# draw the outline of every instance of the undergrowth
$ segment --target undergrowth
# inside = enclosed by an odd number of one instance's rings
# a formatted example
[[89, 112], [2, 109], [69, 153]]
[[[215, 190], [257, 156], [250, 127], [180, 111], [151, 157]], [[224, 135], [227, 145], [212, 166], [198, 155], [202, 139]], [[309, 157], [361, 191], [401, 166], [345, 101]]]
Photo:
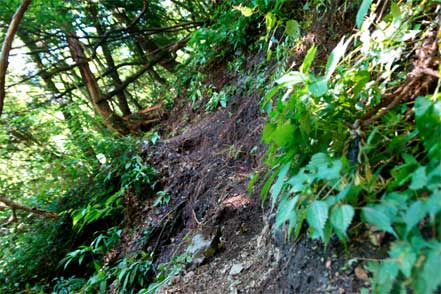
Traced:
[[271, 168], [261, 194], [263, 204], [269, 194], [271, 207], [276, 208], [276, 227], [287, 226], [288, 237], [298, 237], [306, 224], [310, 238], [329, 243], [334, 233], [344, 244], [360, 233], [362, 227], [374, 232], [383, 231], [390, 241], [388, 257], [379, 262], [369, 261], [368, 268], [372, 275], [372, 289], [374, 293], [406, 292], [411, 289], [416, 293], [432, 293], [440, 289], [441, 279], [438, 273], [441, 256], [441, 110], [439, 73], [439, 5], [434, 1], [404, 1], [399, 5], [393, 2], [387, 6], [381, 1], [374, 3], [364, 0], [356, 17], [356, 33], [343, 37], [331, 53], [323, 70], [316, 65], [317, 46], [312, 46], [298, 69], [287, 73], [277, 80], [276, 85], [264, 98], [263, 107], [268, 112], [268, 121], [263, 132], [263, 140], [268, 144], [267, 163]]
[[[440, 289], [441, 279], [438, 270], [441, 256], [441, 103], [439, 91], [439, 6], [436, 1], [401, 1], [399, 5], [394, 2], [338, 1], [342, 15], [357, 6], [355, 33], [343, 37], [329, 56], [325, 66], [317, 57], [318, 52], [323, 51], [320, 44], [312, 44], [300, 66], [288, 63], [296, 50], [304, 45], [306, 31], [316, 16], [332, 12], [332, 1], [282, 1], [250, 0], [246, 1], [224, 1], [214, 12], [210, 24], [199, 29], [191, 35], [184, 71], [178, 73], [176, 88], [178, 94], [188, 97], [196, 108], [211, 111], [227, 106], [229, 99], [240, 90], [267, 93], [262, 101], [262, 110], [269, 116], [263, 132], [263, 141], [269, 145], [265, 158], [270, 170], [266, 175], [261, 195], [263, 203], [269, 203], [276, 212], [275, 227], [287, 227], [287, 238], [297, 238], [307, 228], [309, 236], [328, 244], [335, 235], [345, 245], [364, 230], [386, 233], [390, 256], [379, 262], [373, 261], [367, 266], [372, 273], [372, 289], [374, 293], [405, 292], [411, 289], [415, 293], [432, 293]], [[65, 195], [54, 209], [61, 213], [61, 218], [53, 222], [34, 220], [32, 226], [11, 228], [18, 234], [3, 234], [1, 241], [0, 279], [4, 293], [43, 293], [52, 287], [53, 293], [153, 293], [186, 267], [192, 258], [186, 253], [175, 256], [167, 263], [156, 266], [151, 251], [116, 257], [115, 247], [121, 241], [127, 207], [151, 197], [157, 197], [152, 206], [166, 205], [171, 196], [159, 190], [156, 171], [139, 155], [147, 141], [104, 138], [93, 143], [101, 163], [84, 173], [72, 167], [70, 186], [59, 188]], [[216, 66], [216, 60], [229, 57], [227, 69], [237, 73], [240, 85], [230, 84], [221, 90], [206, 84], [207, 71]], [[246, 53], [264, 52], [265, 60], [250, 73], [245, 71]], [[268, 85], [268, 74], [276, 78], [276, 86]], [[152, 133], [149, 141], [154, 144], [159, 137], [157, 133]], [[288, 66], [294, 70], [281, 74]]]

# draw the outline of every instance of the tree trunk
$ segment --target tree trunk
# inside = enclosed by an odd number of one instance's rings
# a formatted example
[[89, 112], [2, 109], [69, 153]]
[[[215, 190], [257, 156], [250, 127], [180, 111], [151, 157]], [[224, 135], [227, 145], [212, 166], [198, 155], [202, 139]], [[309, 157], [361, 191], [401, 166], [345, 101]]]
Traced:
[[24, 0], [16, 11], [12, 19], [5, 37], [0, 54], [0, 117], [3, 111], [4, 99], [6, 94], [5, 90], [6, 74], [8, 63], [9, 53], [11, 49], [13, 40], [24, 14], [29, 6], [32, 0]]
[[[31, 40], [27, 34], [23, 32], [19, 32], [18, 35], [21, 40], [22, 40], [32, 53], [31, 52], [31, 57], [38, 69], [40, 73], [40, 75], [48, 89], [51, 92], [55, 95], [59, 95], [61, 93], [54, 82], [53, 82], [51, 74], [47, 71], [38, 52], [42, 52], [44, 48], [37, 46], [36, 43]], [[95, 153], [91, 146], [83, 144], [80, 138], [80, 134], [82, 131], [82, 127], [80, 121], [73, 116], [68, 110], [66, 105], [61, 105], [60, 110], [66, 122], [72, 136], [72, 142], [80, 148], [80, 149], [87, 157], [96, 159]], [[79, 124], [79, 129], [75, 126]]]
[[[110, 71], [110, 76], [116, 88], [118, 88], [122, 83], [122, 82], [116, 69], [115, 68], [115, 63], [110, 50], [105, 41], [101, 45], [102, 51], [103, 49], [103, 54], [107, 63], [108, 70]], [[99, 16], [95, 4], [91, 4], [88, 8], [98, 34], [100, 35], [104, 35], [105, 31], [99, 20]], [[132, 113], [129, 107], [127, 99], [123, 90], [117, 94], [118, 105], [120, 109], [124, 116], [129, 115]]]
[[126, 135], [130, 133], [127, 123], [119, 116], [113, 112], [106, 98], [104, 99], [95, 77], [90, 68], [88, 60], [85, 55], [80, 42], [74, 33], [67, 33], [67, 39], [72, 58], [78, 65], [83, 82], [87, 90], [94, 107], [103, 119], [107, 127], [114, 130], [123, 135]]

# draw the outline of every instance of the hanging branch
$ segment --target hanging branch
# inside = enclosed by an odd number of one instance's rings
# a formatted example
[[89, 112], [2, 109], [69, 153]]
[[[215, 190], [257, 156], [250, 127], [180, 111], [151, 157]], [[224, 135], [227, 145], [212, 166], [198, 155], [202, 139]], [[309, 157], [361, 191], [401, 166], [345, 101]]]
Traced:
[[32, 0], [23, 0], [22, 4], [19, 7], [15, 13], [12, 19], [5, 37], [0, 55], [0, 117], [3, 109], [5, 94], [5, 88], [6, 72], [8, 65], [8, 59], [9, 53], [11, 49], [13, 40], [25, 12], [29, 6]]
[[[16, 220], [15, 211], [17, 210], [21, 210], [35, 214], [43, 216], [49, 218], [57, 219], [59, 217], [57, 213], [51, 212], [50, 212], [36, 208], [27, 206], [16, 202], [7, 198], [0, 194], [0, 201], [12, 210], [12, 219]], [[0, 206], [1, 210], [5, 209], [5, 206]]]

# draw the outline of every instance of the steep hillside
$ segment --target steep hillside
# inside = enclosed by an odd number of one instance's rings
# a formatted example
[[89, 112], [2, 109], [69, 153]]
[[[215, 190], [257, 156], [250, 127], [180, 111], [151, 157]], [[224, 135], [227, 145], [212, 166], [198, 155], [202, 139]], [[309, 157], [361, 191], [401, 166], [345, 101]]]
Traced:
[[[4, 32], [6, 59], [0, 60], [0, 78], [8, 77], [8, 97], [1, 93], [0, 114], [5, 103], [1, 132], [0, 185], [0, 220], [0, 293], [82, 293], [199, 294], [246, 293], [250, 294], [331, 293], [438, 293], [441, 289], [440, 267], [441, 255], [441, 57], [441, 6], [437, 0], [377, 1], [284, 1], [249, 0], [245, 1], [79, 1], [77, 6], [56, 1], [49, 3], [14, 0], [0, 15], [0, 25], [13, 29]], [[23, 30], [17, 30], [18, 43], [12, 50], [29, 57], [29, 69], [22, 63], [23, 77], [15, 67], [6, 72], [15, 23], [22, 22]]]

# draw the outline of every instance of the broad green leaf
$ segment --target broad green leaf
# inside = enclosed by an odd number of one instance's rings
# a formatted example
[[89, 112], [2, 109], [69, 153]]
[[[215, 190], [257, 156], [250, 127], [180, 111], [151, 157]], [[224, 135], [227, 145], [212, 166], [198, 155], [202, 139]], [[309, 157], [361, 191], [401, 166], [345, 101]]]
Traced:
[[324, 95], [328, 90], [327, 81], [324, 79], [319, 79], [319, 80], [310, 85], [309, 86], [308, 88], [311, 93], [316, 97], [320, 97]]
[[309, 70], [314, 59], [317, 51], [317, 48], [314, 44], [310, 49], [309, 48], [302, 64], [299, 69], [299, 71], [306, 74]]
[[[371, 77], [369, 71], [365, 70], [358, 71], [354, 78], [355, 83], [353, 91], [355, 97], [356, 96], [364, 89], [364, 88], [366, 84], [370, 81]], [[375, 128], [374, 130], [372, 133], [376, 134], [375, 133]], [[370, 144], [370, 142], [368, 139], [368, 144]]]
[[433, 192], [427, 201], [427, 208], [432, 224], [435, 220], [435, 216], [441, 211], [441, 191], [439, 190]]
[[361, 28], [362, 22], [363, 24], [364, 19], [368, 12], [371, 4], [372, 0], [363, 0], [363, 1], [357, 13], [356, 18], [356, 24], [357, 28]]
[[305, 169], [301, 169], [298, 174], [290, 178], [288, 182], [291, 186], [290, 193], [293, 193], [302, 191], [306, 185], [310, 185], [313, 181], [315, 177], [313, 175], [305, 173]]
[[352, 40], [351, 36], [345, 43], [345, 38], [344, 36], [341, 40], [333, 50], [330, 55], [327, 62], [325, 73], [325, 80], [329, 80], [329, 79], [334, 72], [337, 66], [341, 59], [344, 55], [346, 51], [347, 47]]
[[435, 292], [441, 285], [441, 277], [440, 273], [441, 263], [441, 243], [438, 242], [429, 252], [427, 256], [427, 259], [424, 265], [423, 270], [420, 276], [424, 280], [425, 288], [425, 293], [437, 293]]
[[386, 260], [382, 262], [381, 263], [380, 268], [375, 280], [376, 287], [375, 287], [378, 292], [373, 292], [376, 293], [384, 294], [388, 294], [391, 292], [393, 284], [395, 280], [398, 275], [399, 271], [398, 263], [394, 261], [390, 260]]
[[441, 190], [441, 162], [439, 162], [428, 174], [427, 176], [428, 178], [427, 188], [431, 190], [431, 191], [440, 190]]
[[266, 144], [270, 144], [271, 143], [273, 134], [277, 127], [276, 125], [269, 123], [267, 123], [264, 128], [262, 134], [262, 139]]
[[340, 177], [340, 172], [343, 165], [341, 161], [339, 160], [333, 160], [325, 165], [321, 166], [318, 171], [317, 176], [318, 179], [331, 180], [339, 179]]
[[298, 201], [299, 197], [300, 196], [295, 196], [294, 198], [286, 197], [283, 198], [279, 203], [276, 215], [275, 226], [277, 228], [284, 224], [284, 223], [292, 218], [293, 214], [295, 215], [295, 213], [294, 209]]
[[308, 163], [308, 168], [315, 174], [317, 179], [324, 180], [332, 180], [340, 178], [340, 171], [342, 167], [342, 162], [339, 160], [333, 160], [323, 153], [317, 153], [312, 156], [309, 165]]
[[422, 166], [419, 166], [413, 173], [411, 179], [411, 183], [409, 187], [409, 188], [413, 190], [417, 190], [421, 189], [427, 185], [428, 180], [426, 174], [426, 167]]
[[427, 212], [426, 205], [424, 202], [420, 201], [416, 201], [409, 207], [404, 216], [404, 221], [406, 224], [406, 233], [407, 233], [424, 218]]
[[286, 87], [290, 87], [290, 88], [295, 85], [300, 83], [304, 83], [308, 78], [304, 73], [297, 71], [293, 71], [287, 74], [286, 74], [276, 81], [276, 83], [282, 85]]
[[390, 218], [387, 215], [381, 211], [377, 209], [371, 208], [373, 207], [363, 207], [362, 210], [362, 215], [366, 222], [375, 226], [381, 230], [388, 232], [394, 235], [395, 236], [397, 236], [391, 225], [392, 225]]
[[390, 256], [398, 260], [399, 267], [403, 274], [409, 279], [412, 273], [412, 269], [416, 261], [417, 257], [417, 256], [410, 244], [402, 242], [393, 242], [391, 246], [391, 250], [389, 252]]
[[286, 163], [280, 170], [276, 181], [272, 187], [271, 192], [271, 207], [273, 208], [275, 203], [279, 196], [285, 182], [285, 178], [288, 172], [290, 167], [290, 163]]
[[300, 37], [300, 27], [299, 23], [295, 20], [288, 20], [286, 23], [286, 34], [291, 37], [291, 38], [296, 39]]
[[328, 218], [328, 205], [323, 201], [319, 201], [320, 200], [313, 202], [313, 203], [308, 209], [306, 218], [309, 225], [316, 231], [317, 231], [321, 239], [324, 240], [325, 238], [324, 229], [326, 222]]
[[294, 125], [289, 122], [285, 122], [284, 124], [278, 126], [274, 132], [273, 131], [272, 139], [275, 144], [281, 147], [287, 148], [288, 147], [293, 144], [294, 140], [294, 133], [296, 129]]
[[415, 116], [418, 118], [422, 117], [432, 105], [432, 102], [424, 97], [417, 97], [415, 101], [414, 112], [415, 112]]
[[354, 210], [352, 206], [348, 205], [340, 205], [335, 208], [332, 212], [330, 217], [331, 223], [335, 230], [339, 232], [341, 235], [346, 236], [346, 232], [348, 228], [351, 223], [354, 216]]

